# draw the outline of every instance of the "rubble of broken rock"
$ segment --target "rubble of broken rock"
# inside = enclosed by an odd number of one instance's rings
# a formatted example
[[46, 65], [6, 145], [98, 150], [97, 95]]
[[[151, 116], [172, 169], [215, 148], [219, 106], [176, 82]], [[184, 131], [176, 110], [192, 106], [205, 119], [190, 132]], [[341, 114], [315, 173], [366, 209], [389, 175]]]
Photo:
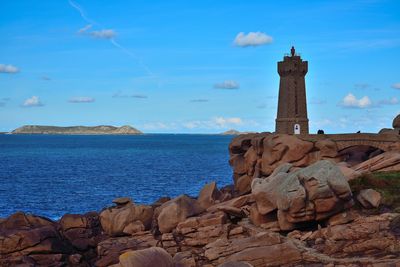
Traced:
[[115, 267], [146, 266], [210, 266], [396, 266], [400, 266], [400, 214], [392, 210], [379, 209], [385, 197], [372, 188], [359, 187], [355, 190], [351, 188], [346, 178], [337, 165], [327, 160], [321, 160], [302, 168], [295, 168], [290, 164], [281, 164], [265, 177], [252, 179], [247, 192], [239, 192], [229, 186], [218, 190], [215, 182], [205, 185], [197, 198], [182, 195], [172, 199], [162, 198], [152, 205], [137, 205], [131, 198], [120, 198], [113, 200], [114, 204], [98, 213], [94, 212], [83, 214], [66, 214], [58, 221], [20, 212], [0, 220], [0, 266], [111, 266]]

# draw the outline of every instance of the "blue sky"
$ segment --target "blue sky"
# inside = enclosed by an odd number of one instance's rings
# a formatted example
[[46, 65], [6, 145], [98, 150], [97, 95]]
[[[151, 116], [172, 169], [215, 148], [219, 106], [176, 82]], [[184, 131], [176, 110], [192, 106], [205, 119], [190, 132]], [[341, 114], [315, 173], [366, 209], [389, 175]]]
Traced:
[[145, 132], [164, 133], [217, 133], [232, 128], [245, 131], [274, 131], [279, 81], [276, 65], [293, 44], [304, 59], [309, 62], [309, 72], [306, 77], [308, 108], [311, 132], [323, 129], [327, 132], [375, 132], [384, 127], [391, 127], [391, 121], [400, 110], [400, 2], [395, 0], [331, 1], [152, 1], [122, 1], [88, 0], [20, 1], [0, 1], [0, 131], [8, 131], [25, 124], [56, 125], [131, 125]]

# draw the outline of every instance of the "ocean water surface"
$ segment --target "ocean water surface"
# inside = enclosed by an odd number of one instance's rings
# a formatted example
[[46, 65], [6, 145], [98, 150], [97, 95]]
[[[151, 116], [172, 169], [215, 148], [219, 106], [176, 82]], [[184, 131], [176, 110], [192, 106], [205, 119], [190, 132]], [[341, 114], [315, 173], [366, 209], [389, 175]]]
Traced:
[[83, 213], [94, 210], [99, 211], [110, 204], [115, 197], [131, 196], [135, 203], [152, 203], [163, 195], [172, 197], [185, 193], [195, 197], [206, 182], [216, 181], [219, 187], [232, 183], [232, 172], [228, 162], [229, 156], [227, 148], [233, 136], [207, 135], [191, 135], [148, 134], [135, 136], [92, 136], [34, 135], [0, 135], [0, 217], [5, 217], [17, 211], [24, 211], [56, 219], [67, 213]]

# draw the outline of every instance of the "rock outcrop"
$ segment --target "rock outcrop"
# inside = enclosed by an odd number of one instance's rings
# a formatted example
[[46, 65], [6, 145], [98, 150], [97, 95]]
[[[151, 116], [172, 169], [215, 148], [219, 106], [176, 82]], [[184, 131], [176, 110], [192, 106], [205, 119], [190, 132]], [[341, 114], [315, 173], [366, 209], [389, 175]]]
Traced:
[[212, 182], [210, 183], [205, 185], [201, 191], [200, 192], [197, 201], [200, 206], [204, 209], [206, 209], [218, 202], [221, 196], [221, 192], [219, 191], [217, 187], [216, 182]]
[[101, 242], [105, 237], [102, 233], [102, 229], [100, 223], [98, 214], [95, 212], [90, 212], [83, 215], [77, 214], [67, 214], [62, 217], [59, 222], [59, 228], [58, 228], [63, 240], [71, 245], [75, 251], [79, 252], [81, 256], [85, 259], [90, 261], [94, 257], [96, 248], [99, 242]]
[[127, 199], [118, 199], [113, 201], [118, 205], [113, 207], [105, 208], [100, 214], [100, 221], [105, 233], [111, 236], [116, 236], [127, 235], [132, 234], [136, 232], [147, 230], [150, 228], [153, 216], [153, 209], [151, 206], [139, 205], [135, 205], [131, 200]]
[[[84, 214], [66, 214], [57, 222], [42, 217], [26, 214], [20, 212], [0, 220], [0, 266], [66, 266], [89, 267], [172, 266], [176, 267], [217, 266], [225, 267], [306, 266], [400, 266], [400, 214], [387, 212], [389, 208], [384, 203], [387, 192], [381, 188], [387, 183], [380, 183], [379, 192], [364, 186], [367, 175], [350, 181], [352, 189], [347, 180], [373, 170], [395, 170], [400, 164], [399, 152], [395, 149], [384, 153], [372, 151], [368, 160], [356, 165], [344, 161], [337, 144], [328, 138], [323, 137], [313, 141], [286, 135], [264, 133], [239, 136], [233, 140], [230, 146], [230, 162], [234, 169], [235, 191], [232, 185], [219, 190], [215, 182], [206, 184], [196, 198], [183, 195], [173, 198], [161, 198], [151, 205], [136, 205], [131, 198], [118, 198], [113, 201], [115, 205], [104, 209], [100, 213], [92, 212]], [[352, 206], [355, 199], [360, 205]], [[357, 197], [353, 199], [351, 188]]]
[[[350, 135], [312, 135], [302, 136], [265, 133], [256, 134], [252, 134], [240, 135], [232, 140], [229, 147], [230, 154], [230, 158], [229, 162], [233, 169], [233, 174], [235, 189], [240, 194], [244, 194], [250, 192], [250, 187], [251, 183], [254, 178], [264, 178], [270, 176], [277, 168], [286, 163], [290, 163], [292, 168], [288, 171], [294, 171], [299, 168], [304, 168], [320, 160], [329, 160], [336, 163], [345, 162], [341, 165], [343, 170], [349, 178], [353, 178], [357, 177], [366, 171], [365, 164], [374, 165], [372, 169], [374, 171], [400, 170], [400, 163], [397, 158], [400, 157], [400, 136], [391, 136], [388, 141], [386, 136], [364, 134]], [[358, 145], [367, 147], [361, 154], [351, 148]], [[387, 151], [381, 155], [382, 149], [373, 147], [383, 142]], [[384, 157], [384, 162], [377, 157]], [[371, 161], [369, 162], [365, 161], [365, 157]], [[364, 137], [365, 141], [358, 141]], [[347, 144], [348, 148], [343, 148]], [[339, 140], [335, 142], [335, 138]], [[369, 143], [372, 147], [368, 147]]]
[[398, 115], [394, 118], [394, 119], [392, 123], [392, 127], [395, 129], [400, 129], [400, 114]]
[[191, 198], [186, 195], [182, 195], [178, 197], [168, 201], [163, 204], [156, 210], [158, 227], [161, 233], [168, 233], [178, 225], [178, 223], [183, 221], [188, 217], [196, 215], [200, 213], [205, 210], [196, 200]]
[[28, 215], [23, 213], [15, 213], [0, 223], [0, 266], [15, 266], [19, 265], [32, 266], [38, 265], [45, 266], [55, 266], [64, 264], [68, 261], [67, 256], [73, 253], [73, 248], [67, 243], [63, 241], [55, 223], [48, 219], [32, 215]]
[[148, 267], [152, 266], [163, 267], [174, 267], [173, 259], [164, 249], [157, 247], [152, 247], [146, 249], [134, 251], [130, 251], [126, 252], [119, 256], [119, 263], [112, 266], [114, 267]]
[[[17, 213], [0, 222], [0, 266], [96, 266], [100, 267], [111, 266], [115, 267], [130, 266], [182, 266], [186, 267], [205, 266], [315, 266], [330, 266], [329, 264], [345, 266], [397, 266], [400, 262], [400, 214], [388, 213], [377, 215], [368, 215], [352, 210], [339, 213], [319, 222], [319, 226], [310, 224], [304, 225], [297, 224], [296, 229], [282, 236], [278, 217], [271, 216], [256, 224], [252, 217], [257, 199], [253, 194], [247, 194], [219, 203], [214, 204], [199, 214], [194, 213], [179, 221], [168, 233], [156, 233], [145, 230], [122, 236], [110, 236], [102, 230], [97, 213], [89, 213], [82, 215], [66, 215], [57, 223], [41, 217]], [[331, 180], [328, 175], [326, 181], [334, 193], [341, 195], [343, 176], [339, 181]], [[172, 204], [180, 201], [196, 204], [185, 196], [173, 199]], [[326, 194], [326, 190], [318, 186], [316, 191], [304, 189], [311, 193]], [[116, 202], [120, 205], [133, 204], [118, 198]], [[301, 202], [296, 200], [295, 205]]]
[[247, 134], [251, 132], [241, 132], [234, 129], [229, 129], [231, 130], [228, 130], [224, 132], [220, 133], [220, 135], [234, 135]]
[[395, 151], [390, 151], [376, 156], [361, 163], [352, 167], [353, 170], [363, 173], [367, 172], [384, 171], [400, 171], [400, 150], [399, 152]]
[[357, 196], [357, 199], [361, 205], [365, 208], [375, 208], [379, 207], [380, 203], [382, 198], [380, 193], [372, 189], [363, 189], [365, 190], [361, 190]]
[[379, 134], [394, 135], [399, 136], [400, 134], [400, 114], [394, 118], [394, 119], [392, 123], [392, 127], [394, 128], [384, 128], [379, 131]]
[[262, 216], [273, 213], [277, 214], [278, 223], [281, 230], [291, 230], [296, 228], [296, 224], [305, 222], [320, 221], [325, 219], [347, 208], [351, 207], [353, 203], [351, 189], [346, 179], [337, 166], [329, 161], [320, 161], [310, 166], [291, 173], [279, 172], [264, 179], [256, 178], [253, 181], [251, 186], [258, 212]]

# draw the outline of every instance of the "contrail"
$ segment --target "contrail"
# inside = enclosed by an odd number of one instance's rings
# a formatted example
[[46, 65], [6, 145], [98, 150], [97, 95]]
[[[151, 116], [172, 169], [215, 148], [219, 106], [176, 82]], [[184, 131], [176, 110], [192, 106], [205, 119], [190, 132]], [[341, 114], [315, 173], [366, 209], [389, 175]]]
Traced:
[[145, 69], [145, 70], [149, 76], [155, 76], [153, 72], [151, 71], [149, 67], [145, 65], [141, 59], [135, 54], [131, 51], [127, 49], [115, 41], [115, 39], [111, 39], [110, 41], [114, 46], [118, 48], [126, 54], [133, 58], [139, 63], [141, 67]]
[[[139, 64], [145, 71], [149, 76], [155, 76], [154, 74], [146, 64], [134, 53], [118, 43], [114, 38], [111, 38], [110, 41], [112, 45], [116, 47], [126, 54], [137, 61]], [[81, 17], [89, 24], [87, 25], [83, 28], [78, 31], [78, 32], [82, 34], [87, 32], [92, 26], [97, 24], [96, 22], [87, 17], [85, 12], [83, 8], [79, 5], [71, 0], [68, 0], [69, 4], [80, 13]]]
[[84, 10], [83, 9], [83, 8], [76, 3], [71, 0], [69, 0], [69, 4], [79, 12], [81, 16], [87, 23], [92, 24], [96, 24], [95, 22], [87, 17]]

